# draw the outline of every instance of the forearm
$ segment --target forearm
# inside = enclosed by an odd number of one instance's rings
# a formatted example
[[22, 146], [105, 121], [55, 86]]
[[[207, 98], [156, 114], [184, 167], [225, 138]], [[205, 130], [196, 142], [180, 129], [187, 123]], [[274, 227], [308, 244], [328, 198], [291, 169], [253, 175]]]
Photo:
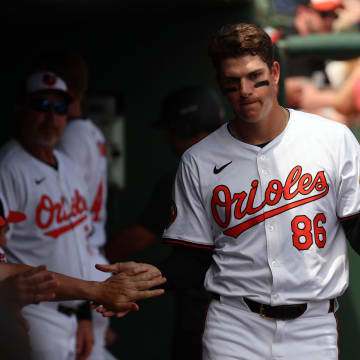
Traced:
[[97, 296], [98, 282], [92, 281], [88, 281], [76, 278], [71, 277], [61, 274], [53, 272], [50, 272], [54, 277], [58, 284], [58, 285], [55, 291], [56, 297], [53, 301], [72, 300], [82, 300], [97, 301]]
[[[47, 273], [51, 274], [56, 281], [58, 285], [55, 291], [56, 297], [53, 301], [82, 299], [86, 300], [95, 301], [97, 293], [97, 282], [81, 280], [81, 279], [74, 278], [55, 272], [47, 271]], [[23, 264], [4, 263], [0, 263], [0, 281], [6, 279], [7, 277], [33, 269], [33, 267]]]
[[320, 107], [333, 107], [335, 102], [338, 95], [336, 91], [328, 89], [323, 89], [325, 90], [320, 90], [316, 92], [316, 96], [313, 96], [314, 94], [311, 96], [305, 96], [305, 98], [302, 104], [302, 106], [306, 109], [316, 109]]

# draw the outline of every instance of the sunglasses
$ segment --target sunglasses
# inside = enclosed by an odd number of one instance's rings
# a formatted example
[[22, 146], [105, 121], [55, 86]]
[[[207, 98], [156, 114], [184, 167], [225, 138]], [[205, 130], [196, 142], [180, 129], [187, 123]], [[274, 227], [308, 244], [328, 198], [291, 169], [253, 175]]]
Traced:
[[330, 18], [334, 19], [338, 18], [338, 14], [332, 10], [328, 11], [319, 11], [320, 16], [324, 19], [326, 18]]
[[53, 108], [54, 112], [58, 115], [66, 115], [68, 111], [68, 104], [60, 101], [52, 101], [45, 99], [38, 99], [37, 98], [30, 100], [29, 104], [31, 109], [39, 112], [48, 113], [51, 111], [51, 107]]

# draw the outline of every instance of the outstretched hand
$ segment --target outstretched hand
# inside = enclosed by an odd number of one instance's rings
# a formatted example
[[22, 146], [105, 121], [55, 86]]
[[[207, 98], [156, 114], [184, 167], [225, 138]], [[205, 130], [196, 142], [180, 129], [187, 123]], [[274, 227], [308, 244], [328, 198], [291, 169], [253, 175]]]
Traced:
[[121, 317], [125, 315], [130, 311], [138, 311], [139, 307], [136, 301], [150, 298], [164, 294], [164, 289], [151, 289], [166, 282], [166, 279], [162, 276], [160, 271], [153, 265], [133, 262], [124, 262], [110, 265], [96, 265], [97, 269], [104, 272], [111, 272], [115, 274], [100, 284], [99, 292], [93, 308], [97, 307], [97, 311], [101, 313], [105, 316], [114, 316]]
[[42, 265], [27, 271], [22, 272], [9, 276], [0, 282], [0, 292], [4, 298], [8, 300], [9, 303], [21, 308], [22, 307], [29, 304], [36, 304], [42, 301], [52, 301], [55, 297], [55, 289], [57, 288], [58, 284], [53, 275], [47, 271], [45, 265]]

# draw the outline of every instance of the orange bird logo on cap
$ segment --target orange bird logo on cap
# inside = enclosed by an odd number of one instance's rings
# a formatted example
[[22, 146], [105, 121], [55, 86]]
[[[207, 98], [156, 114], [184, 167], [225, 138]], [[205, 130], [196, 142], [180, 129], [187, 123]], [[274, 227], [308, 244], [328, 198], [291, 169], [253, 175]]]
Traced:
[[44, 74], [43, 79], [42, 78], [43, 83], [49, 86], [52, 86], [56, 84], [56, 76], [55, 76], [51, 74]]

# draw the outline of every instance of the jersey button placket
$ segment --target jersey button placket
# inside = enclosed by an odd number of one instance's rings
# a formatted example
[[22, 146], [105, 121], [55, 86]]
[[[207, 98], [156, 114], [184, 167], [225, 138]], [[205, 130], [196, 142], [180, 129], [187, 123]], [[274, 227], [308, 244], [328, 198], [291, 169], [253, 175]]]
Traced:
[[[277, 292], [278, 286], [278, 281], [281, 267], [279, 262], [276, 258], [275, 254], [277, 253], [277, 239], [276, 222], [274, 218], [264, 220], [266, 240], [267, 244], [267, 252], [269, 268], [272, 275], [271, 303], [279, 301]], [[267, 157], [265, 154], [260, 153], [257, 158], [258, 169], [262, 190], [262, 201], [266, 200], [265, 199], [265, 192], [270, 181], [271, 181], [272, 177], [271, 171], [268, 170]], [[265, 212], [270, 210], [270, 206], [265, 206], [263, 210]]]

